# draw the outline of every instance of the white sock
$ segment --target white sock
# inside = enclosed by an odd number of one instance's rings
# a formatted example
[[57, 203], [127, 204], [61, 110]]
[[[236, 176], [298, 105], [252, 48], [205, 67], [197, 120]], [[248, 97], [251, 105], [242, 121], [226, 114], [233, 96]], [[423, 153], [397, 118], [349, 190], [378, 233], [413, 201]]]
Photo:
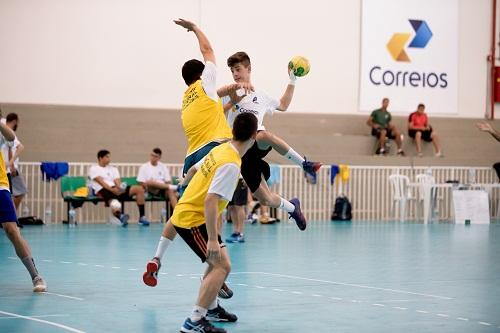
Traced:
[[208, 310], [212, 310], [216, 308], [217, 308], [218, 304], [218, 300], [216, 296], [214, 300], [210, 305], [209, 304]]
[[281, 202], [279, 208], [280, 209], [284, 210], [289, 213], [291, 213], [295, 210], [295, 206], [292, 203], [285, 199], [281, 198]]
[[169, 239], [165, 237], [161, 236], [156, 252], [155, 257], [159, 258], [161, 260], [165, 253], [168, 247], [172, 241]]
[[286, 158], [292, 161], [296, 164], [302, 167], [303, 162], [305, 161], [303, 157], [297, 153], [294, 149], [290, 148], [288, 152], [283, 156]]
[[197, 305], [196, 304], [193, 308], [192, 312], [190, 317], [191, 321], [196, 322], [205, 317], [207, 313], [207, 309], [201, 307]]

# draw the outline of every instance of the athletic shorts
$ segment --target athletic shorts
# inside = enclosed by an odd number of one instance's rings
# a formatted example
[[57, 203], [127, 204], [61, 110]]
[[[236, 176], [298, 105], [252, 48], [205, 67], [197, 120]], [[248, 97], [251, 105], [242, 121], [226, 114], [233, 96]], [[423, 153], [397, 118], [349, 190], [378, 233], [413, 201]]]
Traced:
[[270, 168], [268, 163], [262, 159], [273, 149], [270, 147], [265, 150], [259, 149], [256, 141], [254, 144], [247, 152], [242, 158], [241, 173], [247, 185], [253, 193], [259, 188], [263, 175], [266, 181], [270, 178]]
[[248, 187], [244, 181], [242, 180], [244, 179], [239, 179], [237, 186], [233, 195], [232, 199], [228, 204], [228, 206], [245, 206], [248, 202]]
[[[206, 224], [202, 224], [202, 225], [188, 229], [174, 226], [177, 232], [190, 248], [195, 252], [202, 262], [205, 262], [207, 258], [207, 248], [208, 236], [206, 226]], [[218, 241], [221, 248], [226, 246], [222, 241], [220, 235], [218, 235]]]
[[16, 212], [12, 199], [11, 194], [8, 190], [4, 190], [0, 189], [0, 225], [1, 223], [12, 222], [18, 222], [16, 214]]
[[183, 174], [183, 176], [185, 176], [190, 168], [201, 160], [215, 147], [216, 147], [222, 143], [218, 142], [213, 141], [215, 142], [210, 142], [208, 143], [204, 146], [186, 157], [184, 161]]
[[414, 139], [415, 139], [416, 134], [417, 132], [421, 132], [421, 137], [424, 141], [428, 142], [432, 142], [431, 133], [432, 135], [432, 128], [429, 130], [418, 130], [410, 129], [408, 132], [409, 136]]
[[24, 195], [27, 193], [27, 188], [24, 179], [18, 170], [16, 176], [11, 178], [12, 195], [15, 197], [19, 196]]
[[103, 188], [98, 192], [97, 191], [96, 196], [103, 198], [105, 201], [105, 207], [109, 206], [109, 202], [113, 199], [117, 199], [119, 201], [127, 201], [132, 200], [132, 197], [129, 195], [131, 186], [127, 186], [125, 190], [126, 191], [119, 195], [117, 195], [112, 192], [108, 190]]
[[[381, 128], [372, 128], [371, 136], [377, 136], [375, 137], [379, 138], [382, 130]], [[390, 139], [395, 139], [395, 137], [392, 132], [389, 128], [388, 128], [384, 130], [386, 130], [386, 137]]]

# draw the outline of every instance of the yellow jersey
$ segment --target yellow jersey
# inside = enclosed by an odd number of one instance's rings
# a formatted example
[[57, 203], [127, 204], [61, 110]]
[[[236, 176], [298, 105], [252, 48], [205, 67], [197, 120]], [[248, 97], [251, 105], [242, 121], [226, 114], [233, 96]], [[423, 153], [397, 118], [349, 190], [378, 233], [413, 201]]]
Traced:
[[238, 181], [241, 164], [241, 158], [230, 142], [228, 142], [212, 149], [201, 163], [201, 165], [196, 173], [191, 180], [183, 195], [176, 206], [170, 221], [176, 226], [187, 229], [199, 226], [205, 223], [205, 215], [204, 206], [205, 200], [217, 170], [221, 167], [230, 164], [235, 165], [236, 172], [233, 172], [229, 179], [223, 179], [233, 188], [225, 189], [226, 194], [230, 193], [228, 199], [222, 197], [218, 204], [218, 214], [220, 214], [228, 204], [228, 200], [232, 197]]
[[225, 117], [221, 100], [216, 101], [210, 98], [205, 92], [202, 85], [202, 81], [198, 80], [187, 88], [184, 94], [182, 105], [182, 116], [181, 114], [183, 128], [188, 142], [187, 156], [206, 144], [213, 141], [226, 138], [228, 139], [232, 138], [232, 132]]
[[[7, 175], [7, 172], [4, 160], [2, 155], [0, 152], [0, 189], [9, 189], [9, 183]], [[1, 149], [2, 143], [3, 139], [4, 141], [3, 135], [2, 137], [0, 133], [0, 147]]]

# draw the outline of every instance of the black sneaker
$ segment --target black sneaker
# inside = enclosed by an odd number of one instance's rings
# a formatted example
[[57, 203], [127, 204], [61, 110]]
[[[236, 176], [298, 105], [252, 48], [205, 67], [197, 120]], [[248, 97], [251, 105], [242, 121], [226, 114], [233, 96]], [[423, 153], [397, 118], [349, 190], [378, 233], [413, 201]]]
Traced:
[[221, 328], [218, 328], [214, 326], [204, 318], [202, 318], [198, 321], [193, 322], [190, 318], [187, 318], [183, 324], [180, 330], [181, 333], [226, 333], [227, 331]]
[[305, 230], [307, 226], [307, 222], [301, 210], [300, 206], [300, 202], [298, 198], [294, 198], [289, 201], [295, 206], [295, 210], [291, 213], [289, 213], [289, 217], [293, 219], [296, 223], [299, 229], [303, 231], [304, 230]]
[[228, 312], [223, 308], [219, 305], [214, 309], [212, 310], [208, 310], [206, 317], [207, 321], [226, 322], [236, 322], [238, 318], [237, 317], [236, 315]]
[[233, 296], [233, 291], [229, 288], [225, 282], [224, 282], [221, 288], [218, 292], [218, 297], [225, 299], [229, 299], [230, 298]]

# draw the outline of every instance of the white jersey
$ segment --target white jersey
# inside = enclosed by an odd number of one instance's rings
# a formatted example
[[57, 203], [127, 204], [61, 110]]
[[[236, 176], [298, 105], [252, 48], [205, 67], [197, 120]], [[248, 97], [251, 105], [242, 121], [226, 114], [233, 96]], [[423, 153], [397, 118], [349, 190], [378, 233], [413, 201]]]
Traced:
[[[4, 137], [2, 135], [2, 142], [0, 142], [0, 148], [5, 164], [7, 174], [8, 173], [12, 172], [11, 171], [9, 167], [9, 148], [11, 152], [11, 156], [13, 156], [14, 155], [16, 151], [18, 146], [20, 145], [20, 141], [18, 140], [16, 135], [14, 141], [8, 142], [10, 141], [6, 141]], [[18, 169], [18, 165], [19, 159], [18, 157], [14, 162], [14, 166], [17, 170]]]
[[[260, 91], [255, 91], [250, 94], [244, 97], [242, 100], [227, 111], [227, 120], [231, 128], [237, 115], [247, 112], [254, 114], [258, 120], [258, 130], [266, 130], [263, 124], [264, 116], [267, 114], [272, 114], [279, 107], [280, 103], [277, 99], [272, 98]], [[227, 104], [230, 100], [229, 96], [223, 97], [223, 105]]]
[[169, 171], [166, 165], [160, 162], [158, 162], [156, 166], [152, 165], [151, 162], [147, 162], [140, 167], [137, 177], [137, 182], [145, 182], [151, 180], [165, 183], [167, 182], [171, 182], [171, 176]]
[[121, 178], [118, 170], [115, 166], [107, 165], [106, 167], [102, 167], [98, 165], [92, 165], [89, 170], [89, 178], [92, 180], [91, 185], [95, 193], [99, 192], [103, 188], [94, 178], [101, 177], [104, 182], [111, 187], [115, 186], [114, 180]]

